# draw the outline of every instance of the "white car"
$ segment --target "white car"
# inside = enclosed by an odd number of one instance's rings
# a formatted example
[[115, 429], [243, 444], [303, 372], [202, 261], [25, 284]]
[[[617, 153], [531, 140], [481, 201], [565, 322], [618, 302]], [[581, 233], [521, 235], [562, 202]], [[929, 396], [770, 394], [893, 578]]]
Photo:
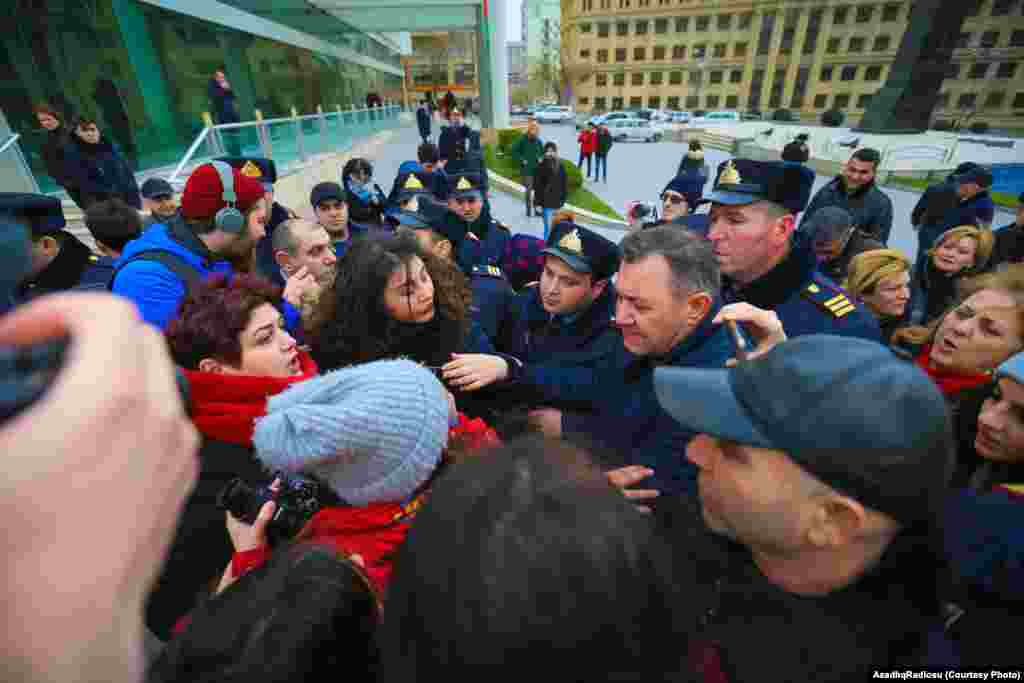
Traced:
[[571, 107], [561, 106], [551, 106], [535, 113], [534, 117], [538, 122], [545, 123], [564, 123], [574, 121], [575, 115]]
[[707, 113], [703, 116], [697, 118], [692, 121], [696, 124], [713, 123], [737, 123], [741, 121], [740, 113], [733, 111], [713, 111]]
[[596, 115], [590, 118], [588, 122], [597, 125], [606, 124], [615, 120], [635, 118], [631, 113], [619, 111], [614, 111], [609, 113], [601, 115]]
[[681, 124], [689, 124], [693, 118], [691, 112], [680, 111], [676, 111], [671, 113], [671, 117], [672, 123]]
[[661, 140], [663, 133], [649, 121], [635, 118], [613, 120], [605, 123], [614, 141], [623, 141], [632, 139], [648, 142], [656, 142]]

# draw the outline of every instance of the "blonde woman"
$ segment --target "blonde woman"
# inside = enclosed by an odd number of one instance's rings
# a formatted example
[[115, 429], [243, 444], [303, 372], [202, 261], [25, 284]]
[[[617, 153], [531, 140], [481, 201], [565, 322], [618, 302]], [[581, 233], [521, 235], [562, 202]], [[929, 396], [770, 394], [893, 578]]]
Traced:
[[888, 344], [895, 330], [909, 323], [911, 291], [910, 261], [905, 255], [895, 249], [876, 249], [859, 253], [851, 259], [843, 286], [851, 296], [863, 302], [868, 310], [878, 319], [883, 343]]
[[963, 278], [973, 276], [984, 270], [992, 253], [994, 238], [990, 230], [972, 225], [961, 225], [944, 232], [929, 251], [923, 267], [915, 276], [915, 289], [920, 293], [924, 314], [922, 320], [926, 324], [944, 313], [956, 298], [958, 284]]

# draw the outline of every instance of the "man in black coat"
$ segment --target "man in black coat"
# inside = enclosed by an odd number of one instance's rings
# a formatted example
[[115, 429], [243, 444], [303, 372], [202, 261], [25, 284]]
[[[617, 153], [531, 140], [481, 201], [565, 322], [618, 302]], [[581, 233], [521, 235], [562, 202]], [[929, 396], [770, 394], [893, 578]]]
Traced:
[[1017, 209], [1015, 222], [996, 230], [994, 234], [995, 241], [992, 255], [990, 259], [990, 265], [995, 268], [1004, 263], [1021, 263], [1024, 259], [1024, 192], [1018, 198], [1019, 203]]
[[566, 172], [558, 154], [556, 143], [550, 141], [544, 144], [544, 156], [537, 166], [533, 183], [534, 197], [534, 203], [541, 208], [544, 226], [544, 238], [548, 238], [552, 214], [565, 204], [568, 196], [568, 182]]
[[420, 135], [424, 143], [429, 142], [431, 131], [431, 115], [426, 100], [422, 100], [419, 105], [416, 112], [417, 123]]
[[132, 169], [116, 147], [100, 132], [95, 119], [82, 115], [75, 122], [73, 132], [64, 153], [64, 167], [68, 180], [79, 192], [85, 208], [98, 201], [117, 198], [140, 210], [142, 205], [139, 188]]
[[[442, 129], [438, 145], [441, 160], [449, 164], [466, 159], [467, 146], [472, 130], [464, 122], [462, 114], [458, 109], [451, 109], [450, 124]], [[460, 169], [453, 167], [448, 172], [453, 173]]]

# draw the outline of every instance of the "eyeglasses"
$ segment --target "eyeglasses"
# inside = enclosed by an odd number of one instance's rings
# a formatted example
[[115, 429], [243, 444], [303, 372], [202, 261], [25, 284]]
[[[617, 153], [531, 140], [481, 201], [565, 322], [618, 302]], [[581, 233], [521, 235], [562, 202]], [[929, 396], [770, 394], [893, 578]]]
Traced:
[[687, 200], [683, 195], [665, 193], [661, 195], [661, 199], [664, 203], [667, 201], [674, 205], [683, 204]]

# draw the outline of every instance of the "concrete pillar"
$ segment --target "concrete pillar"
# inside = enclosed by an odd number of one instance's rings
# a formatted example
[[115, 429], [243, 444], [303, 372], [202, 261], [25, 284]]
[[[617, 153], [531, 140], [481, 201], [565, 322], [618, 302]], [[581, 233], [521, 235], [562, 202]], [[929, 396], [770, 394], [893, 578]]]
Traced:
[[494, 71], [495, 66], [492, 51], [492, 38], [490, 21], [483, 7], [478, 7], [476, 11], [477, 21], [477, 30], [475, 36], [477, 45], [478, 67], [477, 80], [479, 85], [481, 128], [494, 128], [494, 109], [493, 84], [496, 75]]
[[507, 35], [507, 16], [505, 0], [493, 0], [490, 4], [490, 13], [493, 23], [494, 68], [491, 72], [496, 76], [492, 82], [492, 94], [494, 103], [493, 112], [494, 120], [492, 125], [496, 128], [504, 128], [510, 125], [509, 117], [508, 62]]
[[479, 68], [478, 79], [480, 94], [480, 112], [483, 128], [500, 128], [509, 126], [508, 103], [506, 32], [505, 3], [501, 0], [488, 3], [487, 13], [483, 8], [478, 8], [477, 52]]

